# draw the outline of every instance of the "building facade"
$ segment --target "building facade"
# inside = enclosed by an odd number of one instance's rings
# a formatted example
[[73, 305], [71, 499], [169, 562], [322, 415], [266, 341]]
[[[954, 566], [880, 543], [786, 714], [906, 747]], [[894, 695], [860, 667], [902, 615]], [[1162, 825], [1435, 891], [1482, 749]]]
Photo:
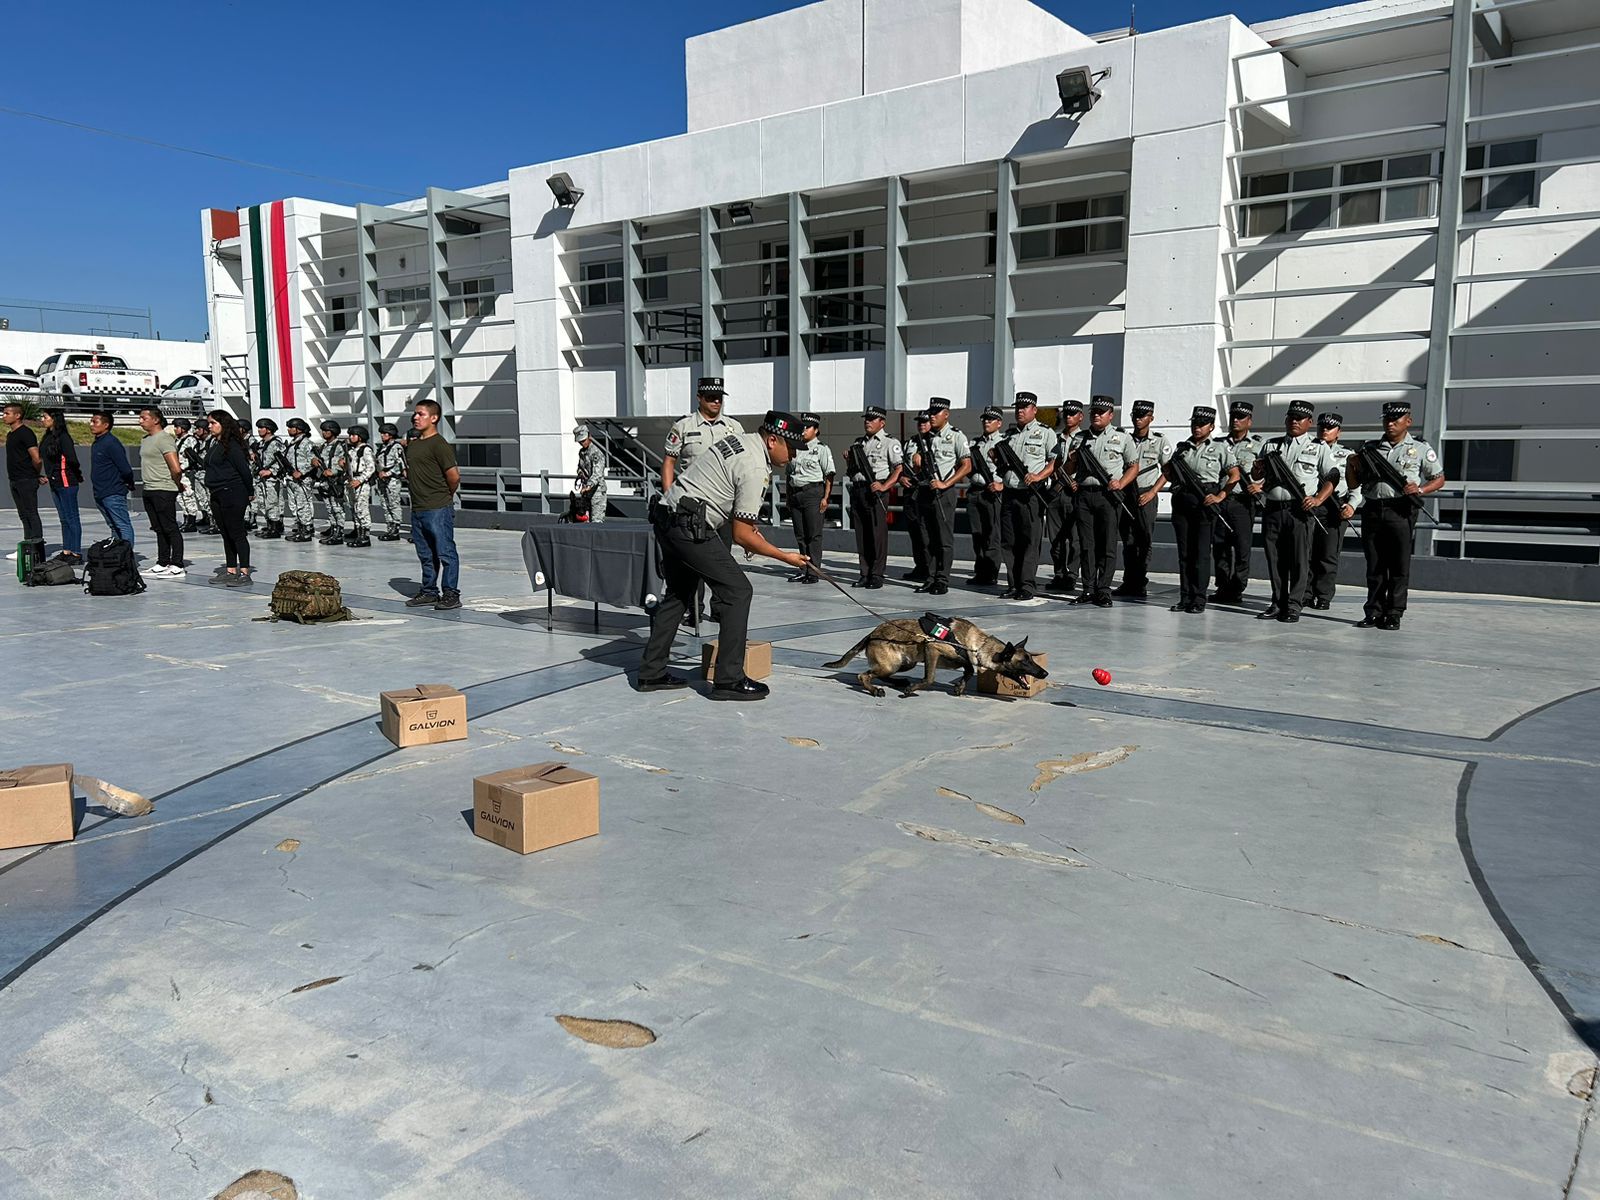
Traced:
[[[1026, 387], [1047, 403], [1101, 392], [1156, 401], [1159, 425], [1183, 430], [1191, 405], [1250, 398], [1265, 429], [1295, 397], [1342, 410], [1353, 436], [1373, 427], [1384, 399], [1411, 398], [1428, 436], [1443, 444], [1453, 475], [1533, 490], [1593, 485], [1600, 437], [1591, 409], [1600, 394], [1600, 102], [1591, 80], [1600, 43], [1600, 6], [1581, 0], [1372, 0], [1250, 28], [1228, 17], [1145, 34], [1086, 36], [1023, 0], [827, 0], [688, 40], [688, 131], [677, 137], [517, 168], [502, 182], [389, 207], [348, 208], [295, 198], [241, 212], [231, 240], [206, 220], [214, 353], [248, 356], [250, 403], [375, 422], [426, 395], [444, 403], [468, 463], [516, 482], [574, 469], [573, 423], [611, 419], [654, 436], [689, 407], [696, 374], [723, 375], [736, 416], [775, 406], [853, 415], [868, 401], [906, 412], [938, 394], [971, 411]], [[1085, 67], [1098, 97], [1087, 111], [1068, 113], [1059, 75]], [[583, 195], [561, 205], [548, 181], [563, 174]]]

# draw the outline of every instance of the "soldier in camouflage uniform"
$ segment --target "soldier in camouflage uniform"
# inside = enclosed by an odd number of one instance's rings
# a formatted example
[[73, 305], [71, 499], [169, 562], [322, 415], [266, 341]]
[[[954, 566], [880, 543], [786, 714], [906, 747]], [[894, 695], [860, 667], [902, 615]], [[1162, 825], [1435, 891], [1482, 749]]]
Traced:
[[195, 487], [191, 460], [195, 446], [191, 422], [186, 418], [175, 418], [172, 423], [175, 441], [175, 447], [181, 468], [181, 476], [178, 503], [184, 519], [180, 532], [187, 534], [196, 532], [200, 510], [194, 494]]
[[285, 473], [283, 455], [284, 445], [277, 437], [278, 425], [272, 418], [262, 418], [256, 423], [258, 438], [255, 459], [257, 480], [255, 498], [261, 523], [257, 535], [260, 539], [274, 539], [283, 535], [281, 483]]
[[292, 418], [285, 424], [290, 437], [283, 453], [289, 469], [281, 482], [285, 512], [293, 524], [284, 538], [291, 542], [310, 542], [314, 533], [313, 477], [313, 451], [308, 423], [299, 418]]
[[399, 439], [397, 425], [385, 422], [380, 428], [380, 444], [376, 447], [377, 475], [374, 487], [381, 506], [387, 530], [379, 536], [379, 540], [400, 541], [402, 482], [404, 477], [405, 459], [404, 443]]
[[353, 425], [348, 434], [346, 459], [347, 469], [346, 487], [349, 494], [353, 528], [345, 542], [347, 546], [358, 548], [370, 547], [372, 486], [377, 470], [376, 452], [369, 442], [366, 428], [360, 425]]
[[[262, 524], [262, 511], [265, 501], [265, 487], [255, 486], [246, 508], [245, 517], [246, 528], [253, 532]], [[259, 425], [255, 429], [245, 432], [245, 450], [250, 468], [251, 479], [259, 484], [259, 472], [261, 468], [259, 449]]]
[[322, 441], [314, 446], [317, 491], [323, 498], [328, 510], [327, 525], [319, 540], [322, 545], [342, 544], [346, 536], [344, 529], [348, 498], [346, 483], [346, 443], [341, 434], [341, 426], [336, 420], [326, 419], [320, 425]]
[[193, 454], [184, 460], [188, 477], [192, 483], [194, 501], [199, 511], [199, 522], [196, 533], [214, 536], [218, 531], [213, 521], [205, 464], [211, 445], [208, 420], [199, 420], [192, 429]]
[[574, 428], [574, 438], [580, 446], [573, 495], [580, 509], [587, 508], [589, 521], [595, 524], [604, 523], [606, 516], [606, 479], [607, 461], [604, 453], [590, 435], [587, 425], [580, 424]]

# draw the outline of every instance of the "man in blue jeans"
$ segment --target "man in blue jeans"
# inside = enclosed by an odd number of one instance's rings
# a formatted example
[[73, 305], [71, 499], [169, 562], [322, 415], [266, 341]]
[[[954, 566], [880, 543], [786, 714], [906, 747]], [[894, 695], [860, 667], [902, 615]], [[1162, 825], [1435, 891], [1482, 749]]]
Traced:
[[433, 606], [437, 611], [462, 608], [459, 590], [459, 560], [454, 540], [454, 496], [461, 481], [453, 447], [438, 431], [441, 409], [435, 401], [425, 400], [417, 402], [411, 419], [418, 436], [406, 443], [406, 472], [410, 486], [412, 505], [412, 536], [421, 566], [422, 582], [420, 591], [406, 602], [409, 607]]
[[112, 432], [114, 418], [111, 413], [93, 413], [89, 422], [93, 440], [91, 451], [91, 479], [96, 505], [115, 536], [133, 546], [135, 537], [128, 507], [128, 497], [133, 487], [134, 478], [124, 447]]

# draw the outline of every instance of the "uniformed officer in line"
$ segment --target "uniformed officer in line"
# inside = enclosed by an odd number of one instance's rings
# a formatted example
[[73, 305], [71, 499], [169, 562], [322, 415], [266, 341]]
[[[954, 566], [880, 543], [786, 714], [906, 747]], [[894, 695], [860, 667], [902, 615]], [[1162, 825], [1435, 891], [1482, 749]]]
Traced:
[[[1068, 465], [1077, 489], [1082, 589], [1071, 603], [1112, 607], [1111, 581], [1116, 569], [1117, 544], [1120, 519], [1130, 500], [1126, 490], [1139, 475], [1139, 454], [1131, 435], [1113, 424], [1117, 401], [1108, 395], [1096, 395], [1091, 399], [1089, 428], [1069, 456]], [[1109, 481], [1104, 485], [1086, 461], [1091, 455]]]
[[901, 577], [906, 581], [925, 582], [929, 579], [927, 532], [918, 498], [921, 488], [913, 469], [918, 456], [919, 440], [931, 434], [931, 414], [926, 410], [921, 410], [915, 416], [916, 433], [905, 440], [901, 447], [903, 465], [901, 514], [911, 541], [913, 569]]
[[245, 434], [245, 451], [252, 478], [256, 480], [257, 484], [246, 507], [245, 518], [246, 529], [253, 532], [262, 524], [262, 511], [265, 501], [266, 488], [259, 486], [260, 456], [260, 425], [254, 425]]
[[272, 418], [261, 418], [256, 424], [258, 438], [256, 455], [257, 479], [255, 493], [261, 525], [257, 533], [259, 539], [274, 539], [283, 536], [281, 484], [283, 473], [281, 454], [284, 444], [277, 438], [278, 426]]
[[1249, 583], [1251, 554], [1256, 516], [1264, 489], [1261, 483], [1251, 478], [1251, 470], [1264, 439], [1252, 432], [1253, 404], [1235, 399], [1229, 406], [1229, 430], [1227, 439], [1240, 472], [1239, 482], [1231, 490], [1221, 512], [1227, 523], [1216, 522], [1213, 532], [1213, 551], [1216, 585], [1210, 599], [1219, 603], [1237, 604], [1243, 598]]
[[901, 444], [885, 432], [886, 409], [870, 404], [863, 412], [863, 434], [850, 445], [846, 462], [851, 522], [856, 534], [859, 574], [853, 586], [875, 589], [882, 588], [886, 564], [888, 540], [888, 496], [902, 479], [903, 455]]
[[950, 401], [943, 397], [934, 397], [929, 400], [930, 433], [919, 441], [920, 466], [931, 465], [931, 471], [925, 471], [926, 482], [920, 484], [917, 494], [927, 547], [929, 573], [927, 582], [915, 590], [932, 595], [946, 595], [954, 554], [954, 520], [958, 494], [955, 489], [971, 472], [970, 444], [965, 434], [950, 425]]
[[673, 485], [652, 503], [651, 514], [665, 585], [664, 594], [651, 615], [651, 631], [642, 657], [636, 688], [645, 692], [687, 686], [687, 678], [666, 671], [672, 643], [682, 617], [704, 583], [721, 601], [722, 615], [710, 699], [733, 701], [760, 700], [768, 694], [768, 687], [745, 676], [744, 665], [752, 586], [717, 533], [725, 525], [732, 526], [732, 539], [749, 554], [759, 554], [803, 570], [807, 561], [802, 554], [773, 547], [760, 533], [756, 524], [773, 469], [786, 466], [793, 452], [805, 442], [800, 421], [791, 414], [769, 410], [757, 433], [727, 436], [675, 476]]
[[376, 446], [377, 472], [374, 488], [384, 516], [387, 531], [379, 536], [379, 540], [400, 541], [402, 484], [406, 461], [403, 443], [400, 439], [397, 424], [386, 422], [380, 426], [380, 444]]
[[[809, 412], [799, 416], [805, 441], [791, 457], [786, 476], [786, 499], [798, 551], [812, 562], [822, 565], [824, 520], [836, 475], [836, 468], [831, 450], [820, 442], [820, 418]], [[791, 582], [814, 583], [818, 576], [802, 568], [789, 578]]]
[[303, 419], [296, 417], [288, 420], [285, 427], [289, 436], [283, 453], [289, 469], [281, 481], [284, 511], [290, 523], [284, 540], [290, 542], [310, 542], [314, 534], [314, 510], [312, 486], [313, 458], [309, 426]]
[[319, 427], [322, 441], [313, 447], [318, 487], [327, 508], [327, 525], [318, 541], [325, 546], [344, 543], [348, 495], [344, 482], [346, 445], [339, 422], [330, 418], [323, 421]]
[[1146, 598], [1148, 590], [1148, 570], [1158, 510], [1158, 495], [1167, 482], [1162, 469], [1173, 453], [1173, 444], [1165, 434], [1151, 429], [1155, 407], [1152, 401], [1138, 400], [1133, 403], [1131, 411], [1133, 422], [1132, 438], [1139, 456], [1139, 471], [1129, 495], [1133, 516], [1126, 510], [1118, 517], [1123, 549], [1123, 579], [1112, 595], [1138, 599]]
[[[677, 474], [687, 469], [695, 459], [722, 438], [745, 432], [737, 419], [723, 415], [726, 393], [722, 377], [705, 376], [696, 381], [696, 411], [674, 423], [667, 435], [663, 451], [662, 482], [663, 491], [671, 486]], [[724, 525], [719, 532], [725, 546], [731, 547], [731, 525]], [[710, 620], [719, 620], [719, 612], [714, 599], [711, 604]], [[684, 621], [692, 624], [694, 614], [686, 612]]]
[[[1172, 523], [1178, 552], [1180, 599], [1168, 611], [1197, 614], [1205, 610], [1212, 551], [1212, 528], [1216, 515], [1240, 475], [1229, 441], [1213, 438], [1217, 410], [1210, 406], [1197, 406], [1192, 409], [1189, 439], [1177, 445], [1162, 472], [1172, 487]], [[1199, 484], [1199, 492], [1184, 485], [1172, 463], [1173, 457], [1181, 460]]]
[[607, 501], [606, 482], [607, 460], [603, 451], [594, 440], [586, 423], [574, 427], [573, 435], [580, 448], [573, 491], [580, 507], [587, 507], [590, 524], [605, 523]]
[[[1358, 627], [1398, 630], [1407, 607], [1414, 534], [1420, 499], [1444, 487], [1447, 480], [1437, 452], [1427, 443], [1409, 435], [1412, 419], [1410, 402], [1396, 401], [1383, 405], [1383, 437], [1370, 442], [1346, 461], [1347, 483], [1361, 489], [1361, 537], [1366, 558], [1368, 591], [1364, 617]], [[1376, 472], [1363, 469], [1362, 454], [1376, 454], [1389, 462], [1405, 480], [1403, 493], [1376, 477]]]
[[180, 533], [196, 533], [199, 514], [199, 508], [194, 492], [193, 471], [190, 464], [195, 449], [191, 420], [179, 417], [170, 422], [174, 433], [175, 447], [181, 469], [178, 504], [184, 518]]
[[1076, 446], [1082, 435], [1084, 408], [1079, 400], [1069, 400], [1060, 405], [1055, 469], [1050, 478], [1046, 511], [1053, 575], [1046, 586], [1048, 590], [1070, 592], [1076, 589], [1076, 572], [1081, 570], [1081, 556], [1078, 537], [1077, 500], [1075, 484], [1065, 467], [1067, 456]]
[[1021, 476], [1013, 469], [1006, 470], [1002, 478], [1002, 528], [1007, 540], [1008, 588], [1002, 595], [1005, 599], [1030, 600], [1035, 598], [1035, 580], [1044, 525], [1045, 495], [1049, 480], [1056, 468], [1057, 433], [1037, 419], [1037, 397], [1033, 392], [1019, 391], [1014, 398], [1015, 425], [1006, 438], [1007, 444], [1026, 470]]
[[[1283, 435], [1266, 441], [1252, 466], [1252, 476], [1265, 484], [1265, 508], [1262, 520], [1262, 535], [1272, 593], [1269, 608], [1258, 614], [1256, 618], [1298, 622], [1309, 581], [1310, 532], [1318, 511], [1332, 493], [1338, 470], [1331, 450], [1309, 433], [1314, 408], [1309, 402], [1297, 400], [1289, 404]], [[1274, 455], [1285, 465], [1293, 480], [1274, 479]]]
[[1330, 411], [1317, 415], [1318, 438], [1330, 448], [1339, 473], [1333, 493], [1319, 514], [1325, 529], [1312, 526], [1307, 607], [1318, 610], [1328, 610], [1335, 595], [1339, 561], [1347, 524], [1361, 503], [1361, 492], [1350, 488], [1345, 467], [1354, 450], [1341, 444], [1342, 414]]
[[981, 413], [982, 434], [971, 442], [973, 469], [967, 477], [970, 485], [966, 492], [967, 511], [973, 545], [974, 575], [967, 581], [969, 586], [991, 586], [999, 583], [1001, 556], [1001, 506], [1004, 487], [999, 469], [993, 458], [993, 448], [1005, 436], [1002, 430], [1004, 415], [1000, 407], [988, 406]]
[[372, 485], [377, 471], [375, 450], [370, 444], [367, 427], [354, 423], [348, 433], [346, 460], [346, 486], [352, 518], [352, 529], [345, 541], [345, 545], [356, 548], [370, 548]]
[[200, 520], [196, 532], [207, 535], [212, 535], [218, 532], [213, 522], [205, 465], [211, 444], [208, 421], [199, 420], [192, 430], [194, 450], [193, 460], [194, 466], [190, 473], [194, 486], [195, 501], [200, 513]]

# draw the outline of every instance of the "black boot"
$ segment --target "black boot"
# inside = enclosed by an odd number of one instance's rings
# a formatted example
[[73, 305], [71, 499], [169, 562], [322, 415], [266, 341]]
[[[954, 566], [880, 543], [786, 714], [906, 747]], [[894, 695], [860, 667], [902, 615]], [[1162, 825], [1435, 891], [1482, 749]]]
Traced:
[[345, 539], [345, 545], [354, 548], [367, 548], [371, 546], [371, 541], [366, 531], [362, 530], [355, 530]]
[[323, 533], [318, 540], [321, 545], [335, 545], [343, 543], [346, 536], [342, 528], [329, 526]]
[[400, 533], [397, 525], [389, 524], [384, 534], [379, 535], [379, 540], [392, 542], [400, 540]]
[[280, 538], [282, 534], [282, 528], [279, 523], [269, 519], [265, 519], [261, 523], [260, 527], [256, 534], [257, 540], [268, 540]]
[[196, 532], [197, 528], [197, 524], [195, 518], [191, 516], [185, 516], [180, 532], [188, 534]]

